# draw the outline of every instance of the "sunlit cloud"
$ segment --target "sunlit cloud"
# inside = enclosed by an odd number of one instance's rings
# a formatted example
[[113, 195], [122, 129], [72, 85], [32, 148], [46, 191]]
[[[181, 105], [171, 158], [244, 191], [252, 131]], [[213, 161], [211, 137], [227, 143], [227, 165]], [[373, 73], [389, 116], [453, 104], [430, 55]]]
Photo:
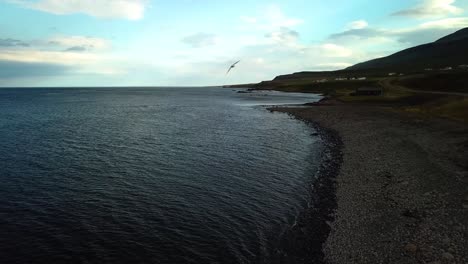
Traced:
[[432, 21], [426, 22], [420, 25], [421, 28], [447, 28], [452, 29], [459, 28], [468, 27], [468, 17], [461, 17], [459, 18], [450, 18]]
[[277, 30], [266, 34], [265, 37], [271, 40], [275, 43], [281, 44], [284, 45], [295, 45], [297, 42], [299, 38], [299, 34], [297, 31], [290, 29], [286, 27], [282, 27]]
[[412, 27], [406, 27], [390, 29], [370, 27], [359, 29], [352, 29], [330, 35], [329, 40], [338, 43], [362, 43], [366, 41], [374, 40], [376, 45], [383, 45], [382, 41], [383, 39], [396, 41], [413, 45], [417, 45], [434, 41], [438, 38], [449, 34], [463, 27], [468, 27], [468, 17], [462, 17], [460, 18], [450, 18], [428, 21]]
[[[33, 41], [27, 45], [19, 45], [16, 43], [27, 43], [21, 40], [10, 40], [6, 42], [14, 44], [0, 46], [0, 61], [4, 67], [9, 66], [16, 69], [21, 66], [25, 67], [21, 74], [35, 76], [52, 75], [54, 68], [58, 75], [66, 73], [71, 74], [80, 74], [87, 73], [107, 75], [123, 74], [127, 71], [119, 65], [118, 60], [115, 56], [108, 53], [110, 42], [104, 39], [80, 36], [57, 36], [45, 39]], [[12, 70], [5, 71], [1, 78], [6, 78], [5, 73]], [[18, 74], [10, 74], [7, 76], [14, 76], [18, 76]], [[44, 70], [39, 69], [43, 66]]]
[[132, 20], [138, 20], [143, 18], [145, 9], [148, 4], [146, 0], [41, 0], [37, 1], [29, 0], [8, 0], [9, 2], [17, 4], [25, 8], [33, 9], [58, 15], [83, 14], [100, 18], [118, 18]]
[[64, 47], [66, 51], [91, 51], [102, 50], [106, 49], [110, 47], [110, 42], [102, 38], [98, 38], [79, 36], [58, 36], [49, 39], [48, 44]]
[[34, 50], [3, 50], [0, 54], [0, 60], [14, 61], [18, 62], [31, 63], [40, 63], [59, 64], [72, 66], [75, 65], [83, 65], [98, 62], [101, 56], [89, 53], [73, 52], [50, 51]]
[[266, 7], [264, 11], [260, 14], [256, 16], [252, 16], [246, 15], [240, 17], [240, 20], [247, 25], [246, 29], [251, 30], [270, 30], [268, 31], [276, 30], [280, 28], [292, 28], [305, 22], [302, 19], [290, 17], [286, 15], [278, 5], [273, 4]]
[[267, 9], [266, 14], [266, 18], [269, 24], [274, 27], [292, 27], [303, 23], [303, 20], [301, 19], [287, 17], [283, 12], [279, 6], [275, 5], [270, 5]]
[[200, 32], [200, 33], [193, 34], [185, 37], [182, 40], [182, 42], [194, 48], [198, 48], [210, 46], [215, 45], [218, 41], [218, 37], [214, 34]]
[[349, 57], [353, 54], [352, 50], [349, 49], [343, 46], [342, 46], [335, 44], [329, 43], [328, 43], [321, 45], [320, 48], [324, 55], [324, 56], [329, 57]]
[[368, 27], [368, 22], [364, 20], [358, 20], [356, 21], [351, 22], [347, 25], [347, 29], [353, 30], [358, 29], [363, 29], [367, 27]]
[[392, 14], [392, 15], [397, 16], [406, 16], [419, 18], [434, 17], [440, 16], [455, 15], [463, 13], [463, 9], [458, 7], [454, 5], [457, 0], [424, 0], [421, 4], [415, 7], [407, 9], [401, 10]]

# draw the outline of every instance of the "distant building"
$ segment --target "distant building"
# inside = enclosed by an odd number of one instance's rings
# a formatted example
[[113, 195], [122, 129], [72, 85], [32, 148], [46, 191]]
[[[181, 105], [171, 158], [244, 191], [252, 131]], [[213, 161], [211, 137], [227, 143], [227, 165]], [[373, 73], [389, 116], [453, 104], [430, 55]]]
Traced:
[[347, 80], [347, 78], [339, 77], [334, 79], [337, 81], [342, 81]]
[[359, 77], [358, 80], [366, 80], [368, 78], [366, 77]]
[[393, 76], [397, 74], [398, 73], [392, 72], [387, 74], [389, 75], [387, 76]]
[[355, 89], [355, 92], [351, 93], [352, 96], [379, 96], [383, 95], [383, 89], [380, 87], [363, 87]]
[[321, 83], [328, 82], [328, 79], [319, 79], [321, 80], [317, 80], [316, 82]]
[[464, 69], [468, 69], [468, 65], [459, 65], [458, 68]]
[[434, 69], [430, 68], [426, 68], [423, 70], [428, 71], [432, 71]]
[[441, 70], [452, 70], [452, 67], [444, 67], [446, 68], [442, 68]]

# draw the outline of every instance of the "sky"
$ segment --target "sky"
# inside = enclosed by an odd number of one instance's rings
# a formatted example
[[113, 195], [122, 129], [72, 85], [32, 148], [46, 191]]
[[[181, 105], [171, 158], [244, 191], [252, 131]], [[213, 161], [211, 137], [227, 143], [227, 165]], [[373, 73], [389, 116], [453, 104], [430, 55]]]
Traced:
[[[366, 60], [389, 55], [402, 49], [430, 42], [468, 26], [468, 0], [330, 0], [324, 1], [302, 0], [125, 0], [0, 0], [0, 87], [91, 86], [202, 86], [257, 82], [271, 79], [278, 75], [302, 71], [329, 70], [341, 69]], [[240, 59], [240, 64], [226, 76], [226, 72], [230, 65]]]

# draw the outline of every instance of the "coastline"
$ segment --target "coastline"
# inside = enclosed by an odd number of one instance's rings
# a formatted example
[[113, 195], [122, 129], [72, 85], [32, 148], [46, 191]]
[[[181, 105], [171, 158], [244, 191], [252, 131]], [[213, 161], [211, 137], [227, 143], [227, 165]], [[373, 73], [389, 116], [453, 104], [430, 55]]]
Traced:
[[[463, 123], [440, 119], [424, 119], [399, 113], [388, 107], [375, 105], [343, 104], [325, 101], [309, 107], [293, 108], [276, 107], [269, 110], [288, 113], [299, 119], [309, 122], [330, 142], [343, 142], [329, 149], [334, 151], [335, 176], [327, 173], [317, 181], [318, 206], [305, 214], [319, 216], [318, 222], [310, 222], [311, 217], [305, 217], [292, 236], [296, 242], [286, 242], [292, 252], [299, 253], [298, 258], [287, 258], [281, 263], [298, 263], [301, 259], [321, 264], [323, 255], [326, 263], [466, 263], [468, 257], [465, 248], [467, 242], [468, 204], [467, 182], [468, 158], [468, 126]], [[336, 193], [336, 211], [334, 207], [334, 193]], [[315, 253], [312, 245], [321, 251]], [[320, 231], [308, 227], [320, 227]], [[322, 240], [322, 247], [316, 244]]]
[[[298, 116], [292, 116], [313, 127], [316, 132], [313, 136], [319, 136], [324, 145], [319, 169], [313, 176], [315, 179], [310, 187], [311, 193], [310, 206], [303, 211], [298, 217], [295, 224], [281, 236], [279, 247], [280, 250], [275, 257], [275, 263], [324, 263], [324, 254], [322, 250], [322, 246], [325, 242], [330, 232], [330, 226], [334, 219], [334, 212], [337, 206], [336, 201], [336, 175], [338, 175], [342, 161], [342, 154], [343, 144], [340, 137], [336, 131], [321, 126], [317, 123], [311, 120], [302, 119]], [[276, 107], [268, 108], [269, 111], [276, 111], [287, 112], [287, 108]]]

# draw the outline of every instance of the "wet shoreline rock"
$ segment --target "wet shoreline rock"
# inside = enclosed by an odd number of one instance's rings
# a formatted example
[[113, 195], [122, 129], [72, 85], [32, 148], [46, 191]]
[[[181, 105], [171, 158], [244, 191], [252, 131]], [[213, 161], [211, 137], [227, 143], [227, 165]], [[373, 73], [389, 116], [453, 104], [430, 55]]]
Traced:
[[467, 145], [468, 139], [468, 128], [466, 124], [440, 119], [420, 119], [397, 112], [385, 107], [335, 104], [304, 108], [278, 108], [274, 110], [289, 113], [300, 119], [307, 120], [330, 131], [335, 131], [343, 143], [343, 161], [336, 179], [336, 211], [333, 215], [335, 220], [322, 219], [326, 224], [320, 226], [331, 232], [323, 246], [324, 262], [330, 263], [467, 263], [468, 259], [466, 248], [468, 213], [465, 207], [468, 188], [466, 174], [468, 159]]

